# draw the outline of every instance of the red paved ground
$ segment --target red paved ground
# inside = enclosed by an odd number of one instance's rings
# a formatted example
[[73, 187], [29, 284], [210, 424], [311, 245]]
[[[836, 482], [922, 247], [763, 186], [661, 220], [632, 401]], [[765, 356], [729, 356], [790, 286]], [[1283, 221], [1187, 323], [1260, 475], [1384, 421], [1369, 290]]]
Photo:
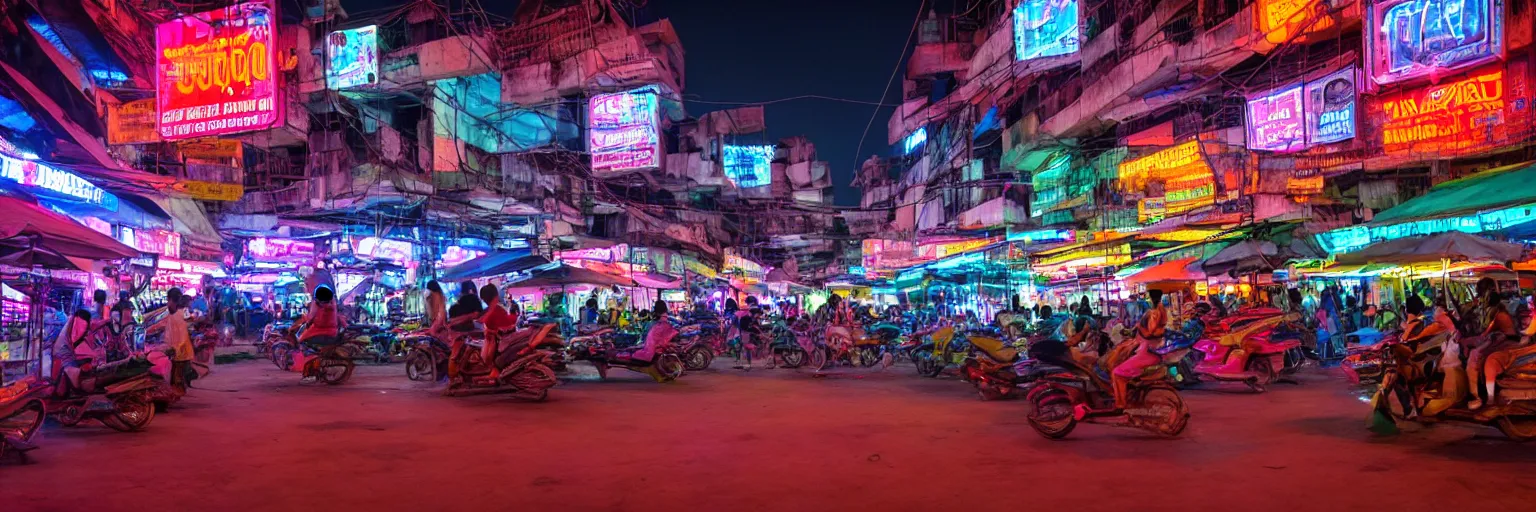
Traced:
[[1024, 424], [1022, 402], [979, 402], [960, 381], [920, 379], [903, 367], [859, 378], [846, 374], [818, 380], [796, 371], [709, 372], [661, 386], [627, 373], [620, 382], [570, 382], [556, 389], [549, 403], [520, 403], [504, 397], [446, 398], [406, 380], [400, 367], [364, 368], [353, 382], [340, 388], [306, 385], [266, 364], [250, 362], [220, 368], [180, 409], [162, 416], [143, 434], [117, 434], [99, 426], [47, 430], [33, 465], [0, 467], [0, 511], [347, 510], [1112, 510], [1534, 510], [1536, 500], [1536, 446], [1505, 442], [1496, 431], [1445, 425], [1380, 441], [1362, 429], [1365, 408], [1338, 379], [1311, 377], [1301, 386], [1278, 386], [1266, 395], [1205, 392], [1186, 393], [1195, 417], [1182, 440], [1159, 439], [1134, 431], [1085, 424], [1067, 442], [1041, 439]]

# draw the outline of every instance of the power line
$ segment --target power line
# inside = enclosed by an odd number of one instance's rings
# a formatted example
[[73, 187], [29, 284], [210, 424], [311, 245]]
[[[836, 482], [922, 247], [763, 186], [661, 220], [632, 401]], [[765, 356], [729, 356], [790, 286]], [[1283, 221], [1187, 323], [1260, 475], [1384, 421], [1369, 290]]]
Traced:
[[[911, 44], [923, 17], [923, 13], [927, 6], [927, 0], [922, 0], [907, 38], [904, 43], [900, 54], [880, 98], [882, 102], [889, 93], [890, 88], [902, 68], [902, 64], [905, 60], [908, 48]], [[854, 168], [859, 168], [863, 143], [880, 111], [877, 107], [873, 112], [860, 138], [855, 154]]]

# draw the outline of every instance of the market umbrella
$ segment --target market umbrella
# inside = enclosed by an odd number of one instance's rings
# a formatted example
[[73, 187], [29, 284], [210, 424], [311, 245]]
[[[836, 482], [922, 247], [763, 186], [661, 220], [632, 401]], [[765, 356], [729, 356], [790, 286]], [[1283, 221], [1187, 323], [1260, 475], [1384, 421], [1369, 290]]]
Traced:
[[652, 272], [644, 272], [633, 274], [634, 281], [639, 285], [646, 288], [659, 289], [674, 289], [679, 287], [682, 283], [681, 279], [676, 277], [665, 274]]
[[[45, 248], [50, 254], [96, 260], [127, 258], [137, 256], [138, 251], [119, 242], [108, 236], [90, 229], [66, 217], [13, 197], [0, 196], [0, 210], [7, 213], [0, 217], [0, 254], [9, 254], [18, 250]], [[71, 263], [67, 268], [76, 268]]]
[[518, 281], [508, 282], [505, 286], [509, 288], [538, 288], [561, 287], [572, 285], [621, 286], [633, 287], [638, 285], [632, 280], [562, 263], [557, 266], [534, 269], [529, 277]]
[[1461, 261], [1504, 264], [1524, 259], [1525, 251], [1522, 245], [1495, 241], [1462, 232], [1450, 232], [1427, 236], [1397, 239], [1378, 243], [1357, 251], [1338, 255], [1335, 261], [1341, 265], [1373, 263], [1380, 264], [1409, 264], [1447, 261]]
[[1226, 247], [1200, 264], [1204, 272], [1208, 275], [1228, 274], [1232, 276], [1272, 271], [1283, 266], [1289, 258], [1273, 241], [1245, 240]]
[[1197, 258], [1192, 257], [1173, 260], [1149, 267], [1125, 279], [1128, 284], [1140, 284], [1173, 281], [1202, 281], [1207, 277], [1203, 272], [1194, 268]]
[[504, 251], [491, 253], [465, 262], [449, 270], [439, 277], [439, 281], [453, 282], [525, 271], [529, 269], [549, 264], [549, 260], [537, 255], [532, 255], [525, 251]]

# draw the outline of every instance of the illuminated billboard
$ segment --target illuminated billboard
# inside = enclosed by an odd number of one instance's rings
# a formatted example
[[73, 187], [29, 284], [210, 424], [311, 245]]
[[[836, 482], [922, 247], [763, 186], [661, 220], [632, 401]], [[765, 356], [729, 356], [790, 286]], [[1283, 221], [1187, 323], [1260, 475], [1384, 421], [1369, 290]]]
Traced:
[[1352, 65], [1317, 80], [1309, 81], [1306, 85], [1305, 107], [1306, 123], [1306, 138], [1309, 145], [1332, 143], [1354, 138], [1356, 134], [1357, 88], [1356, 79], [1357, 68]]
[[52, 167], [41, 162], [0, 154], [0, 179], [27, 187], [42, 189], [80, 202], [97, 206], [110, 211], [118, 211], [118, 198], [83, 178], [68, 171]]
[[1504, 52], [1503, 0], [1375, 0], [1369, 7], [1366, 17], [1366, 70], [1376, 84], [1389, 84], [1476, 65], [1502, 57]]
[[1317, 33], [1333, 27], [1335, 23], [1331, 16], [1321, 15], [1328, 10], [1319, 6], [1324, 0], [1256, 0], [1256, 14], [1260, 29], [1265, 35], [1267, 41], [1274, 44], [1283, 44], [1292, 41], [1294, 36], [1309, 33]]
[[725, 145], [723, 155], [724, 173], [737, 187], [746, 188], [770, 185], [772, 181], [772, 167], [771, 163], [775, 156], [777, 147], [773, 145], [753, 145], [747, 146]]
[[1303, 123], [1303, 85], [1298, 83], [1279, 89], [1268, 94], [1252, 97], [1247, 100], [1247, 145], [1250, 149], [1264, 151], [1292, 151], [1301, 149], [1305, 146]]
[[156, 71], [158, 130], [163, 139], [173, 140], [267, 129], [278, 123], [282, 112], [274, 55], [277, 50], [274, 44], [277, 18], [273, 8], [264, 2], [251, 2], [186, 16], [158, 25], [156, 29]]
[[[1121, 187], [1132, 193], [1161, 189], [1161, 194], [1149, 193], [1141, 216], [1147, 219], [1149, 213], [1172, 215], [1214, 204], [1215, 196], [1215, 182], [1213, 170], [1206, 161], [1198, 140], [1192, 140], [1140, 158], [1129, 160], [1120, 164], [1118, 170]], [[1162, 187], [1152, 187], [1153, 183], [1160, 183]]]
[[901, 155], [909, 155], [926, 144], [927, 140], [927, 131], [926, 127], [921, 127], [916, 130], [904, 138], [901, 144]]
[[1081, 30], [1079, 22], [1079, 0], [1023, 0], [1015, 9], [1013, 13], [1015, 31], [1014, 36], [1016, 59], [1022, 61], [1040, 58], [1073, 54], [1080, 50]]
[[1531, 106], [1525, 97], [1517, 97], [1515, 85], [1508, 82], [1507, 75], [1520, 76], [1524, 73], [1512, 71], [1525, 67], [1511, 65], [1511, 72], [1501, 68], [1485, 69], [1458, 80], [1403, 91], [1379, 97], [1381, 141], [1384, 151], [1390, 154], [1407, 152], [1441, 155], [1472, 151], [1504, 143], [1529, 126]]
[[622, 171], [658, 167], [660, 163], [660, 115], [658, 95], [653, 90], [642, 89], [633, 91], [594, 96], [590, 101], [589, 116], [589, 151], [591, 155], [593, 172]]
[[377, 25], [370, 25], [365, 27], [331, 32], [327, 37], [325, 43], [327, 62], [325, 73], [327, 89], [338, 90], [367, 85], [377, 84], [378, 78], [378, 70]]

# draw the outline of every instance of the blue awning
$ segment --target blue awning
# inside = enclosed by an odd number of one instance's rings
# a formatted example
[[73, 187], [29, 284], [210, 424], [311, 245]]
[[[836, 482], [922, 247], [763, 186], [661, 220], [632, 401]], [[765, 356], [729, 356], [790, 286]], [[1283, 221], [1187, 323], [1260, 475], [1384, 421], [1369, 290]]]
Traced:
[[519, 272], [550, 263], [548, 259], [535, 255], [531, 255], [531, 250], [514, 250], [496, 252], [468, 261], [449, 270], [439, 277], [439, 281], [451, 282], [502, 275], [515, 272]]

